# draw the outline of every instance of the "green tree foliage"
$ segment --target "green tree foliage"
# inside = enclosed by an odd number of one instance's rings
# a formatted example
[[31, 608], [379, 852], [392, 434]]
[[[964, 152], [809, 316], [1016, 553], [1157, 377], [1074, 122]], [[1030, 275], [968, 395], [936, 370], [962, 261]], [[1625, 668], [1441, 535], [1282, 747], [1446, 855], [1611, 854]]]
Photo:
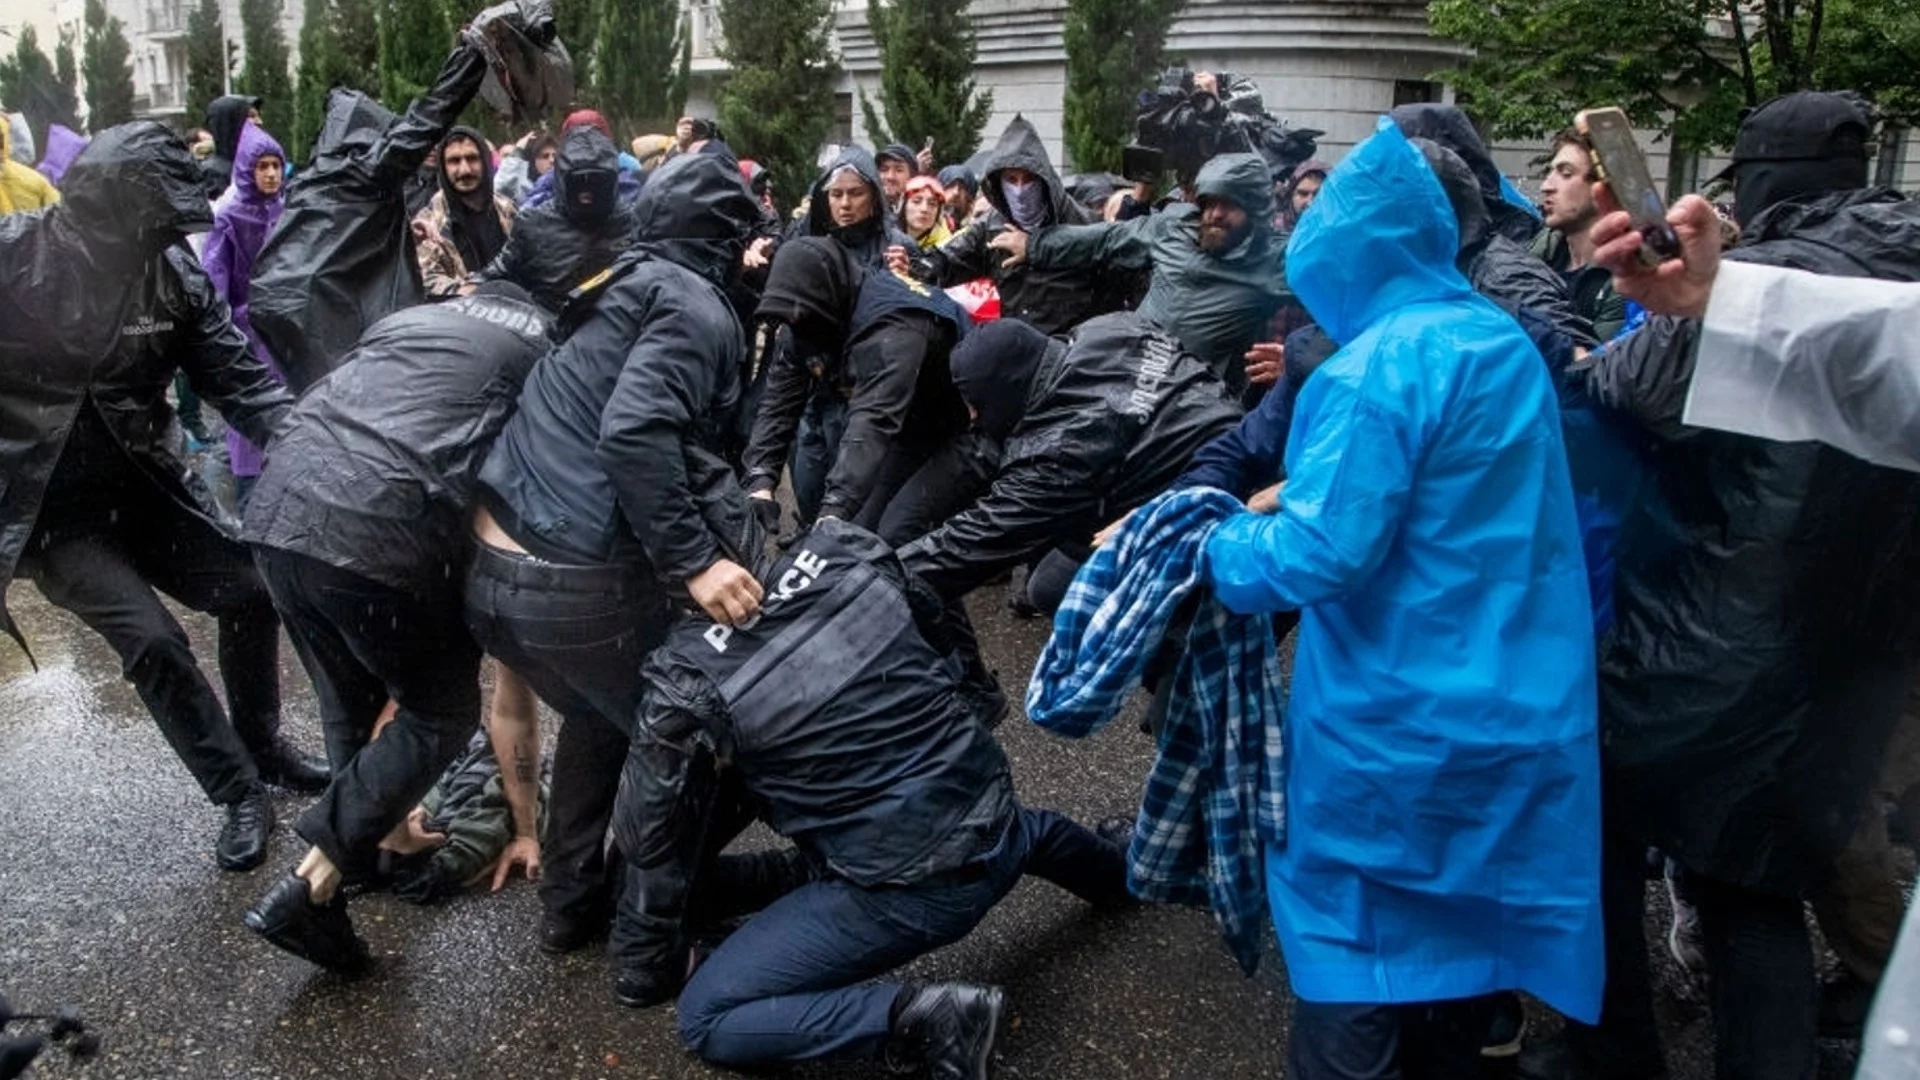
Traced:
[[591, 87], [591, 63], [597, 23], [595, 0], [553, 0], [556, 30], [560, 39], [566, 46], [573, 60], [576, 94], [584, 95]]
[[679, 0], [595, 0], [590, 80], [594, 101], [623, 141], [640, 132], [670, 131], [685, 105], [691, 56], [691, 28], [682, 15]]
[[[62, 82], [56, 62], [49, 60], [40, 48], [34, 27], [28, 25], [23, 27], [15, 41], [12, 54], [0, 58], [0, 106], [23, 114], [35, 138], [37, 147], [43, 147], [47, 128], [52, 124], [75, 125], [76, 104], [70, 89]], [[71, 63], [71, 50], [67, 59]]]
[[834, 0], [718, 0], [723, 40], [719, 52], [732, 71], [719, 93], [720, 121], [731, 146], [741, 155], [755, 159], [769, 170], [776, 198], [789, 207], [801, 199], [814, 178], [816, 153], [831, 132], [834, 116], [834, 89], [840, 70], [830, 46]]
[[81, 66], [86, 88], [89, 131], [95, 133], [133, 118], [134, 87], [129, 44], [121, 20], [108, 16], [103, 0], [86, 0], [83, 22], [85, 31]]
[[373, 0], [305, 0], [300, 42], [300, 60], [296, 81], [294, 118], [286, 147], [300, 161], [308, 157], [324, 121], [326, 93], [337, 84], [379, 96], [380, 88], [377, 23]]
[[226, 46], [218, 0], [200, 0], [188, 15], [186, 48], [187, 54], [187, 72], [185, 106], [188, 124], [199, 124], [209, 104], [224, 92], [228, 75]]
[[1730, 145], [1741, 109], [1780, 93], [1804, 89], [1858, 89], [1871, 95], [1895, 119], [1913, 115], [1920, 63], [1920, 0], [1541, 0], [1520, 6], [1501, 0], [1432, 0], [1428, 14], [1435, 33], [1473, 47], [1475, 56], [1439, 76], [1454, 84], [1464, 104], [1495, 138], [1535, 138], [1566, 126], [1579, 108], [1603, 104], [1620, 105], [1639, 126], [1671, 136], [1682, 148], [1701, 149]]
[[1118, 172], [1122, 164], [1122, 150], [1132, 137], [1137, 94], [1153, 87], [1165, 64], [1165, 41], [1173, 20], [1184, 5], [1184, 0], [1068, 0], [1063, 32], [1066, 57], [1066, 87], [1063, 121], [1067, 154], [1076, 170]]
[[295, 106], [289, 51], [281, 24], [282, 0], [240, 0], [240, 19], [244, 63], [235, 81], [237, 91], [261, 98], [261, 122], [269, 132], [282, 136], [289, 131], [293, 121]]
[[79, 81], [74, 32], [70, 27], [60, 32], [54, 55], [56, 88], [53, 120], [71, 128], [78, 126], [79, 102]]
[[397, 112], [405, 109], [410, 101], [428, 89], [451, 51], [455, 26], [439, 0], [377, 0], [376, 12], [379, 97], [383, 104]]
[[901, 142], [918, 149], [930, 137], [940, 161], [965, 161], [978, 149], [982, 130], [992, 113], [992, 90], [976, 94], [973, 72], [977, 44], [967, 12], [970, 0], [867, 0], [867, 16], [881, 59], [879, 96], [886, 122], [862, 92], [861, 102], [867, 133], [877, 146], [890, 142]]

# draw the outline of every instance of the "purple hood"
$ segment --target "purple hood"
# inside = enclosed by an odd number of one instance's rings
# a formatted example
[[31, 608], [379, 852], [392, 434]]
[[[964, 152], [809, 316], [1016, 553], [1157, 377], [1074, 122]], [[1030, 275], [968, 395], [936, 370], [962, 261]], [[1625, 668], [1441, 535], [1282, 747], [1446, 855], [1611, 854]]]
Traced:
[[58, 188], [70, 164], [88, 143], [87, 138], [63, 125], [56, 124], [49, 127], [46, 138], [46, 150], [36, 169]]

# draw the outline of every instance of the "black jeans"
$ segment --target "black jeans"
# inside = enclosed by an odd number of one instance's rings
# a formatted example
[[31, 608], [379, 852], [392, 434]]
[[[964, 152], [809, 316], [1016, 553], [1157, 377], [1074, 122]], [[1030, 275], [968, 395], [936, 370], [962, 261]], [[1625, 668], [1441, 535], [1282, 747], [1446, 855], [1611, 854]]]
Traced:
[[549, 914], [594, 919], [613, 912], [620, 860], [607, 856], [606, 839], [632, 726], [643, 692], [642, 661], [662, 639], [671, 613], [666, 596], [642, 569], [620, 565], [563, 565], [479, 544], [468, 580], [465, 613], [477, 644], [524, 679], [537, 695], [565, 718], [554, 751], [540, 894]]
[[680, 1033], [687, 1046], [708, 1061], [735, 1068], [823, 1058], [877, 1058], [885, 1050], [891, 1031], [891, 1012], [901, 984], [865, 982], [964, 936], [1027, 874], [1039, 876], [1093, 903], [1125, 902], [1125, 852], [1057, 813], [1019, 808], [995, 847], [961, 868], [904, 886], [866, 888], [832, 876], [788, 892], [726, 940], [691, 978], [678, 1003]]
[[989, 489], [1000, 458], [1001, 448], [998, 442], [984, 435], [968, 431], [929, 453], [896, 451], [883, 466], [882, 480], [862, 514], [862, 522], [891, 546], [900, 547], [938, 529], [946, 520], [970, 506]]
[[1492, 1018], [1491, 998], [1481, 997], [1450, 1001], [1395, 1005], [1315, 1003], [1296, 999], [1290, 1036], [1288, 1077], [1294, 1080], [1478, 1080], [1481, 1074], [1480, 1050]]
[[[109, 643], [121, 660], [124, 678], [131, 682], [167, 740], [212, 802], [225, 805], [239, 800], [258, 779], [251, 753], [265, 750], [277, 740], [280, 718], [277, 616], [246, 547], [157, 492], [115, 512], [87, 520], [40, 521], [18, 566], [51, 603], [74, 614]], [[198, 665], [185, 632], [154, 592], [157, 588], [188, 608], [216, 617], [218, 665], [230, 709], [224, 708]]]
[[[466, 627], [461, 597], [456, 590], [404, 591], [299, 554], [267, 547], [255, 547], [253, 554], [294, 647], [314, 685], [334, 779], [324, 795], [301, 815], [296, 830], [350, 877], [371, 872], [380, 840], [406, 818], [468, 741], [480, 718], [479, 651]], [[370, 743], [374, 725], [389, 698], [399, 706], [393, 723]]]

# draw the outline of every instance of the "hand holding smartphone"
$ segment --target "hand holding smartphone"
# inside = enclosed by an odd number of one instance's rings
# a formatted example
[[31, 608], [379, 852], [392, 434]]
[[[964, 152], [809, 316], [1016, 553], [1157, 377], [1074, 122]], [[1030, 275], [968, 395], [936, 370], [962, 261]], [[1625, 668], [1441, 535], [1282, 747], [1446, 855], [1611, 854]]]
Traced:
[[1633, 135], [1631, 125], [1624, 111], [1616, 107], [1588, 109], [1577, 114], [1574, 125], [1590, 147], [1599, 179], [1606, 184], [1615, 202], [1629, 216], [1642, 241], [1640, 257], [1650, 267], [1681, 255], [1679, 239], [1667, 220], [1666, 207], [1653, 181], [1645, 159]]

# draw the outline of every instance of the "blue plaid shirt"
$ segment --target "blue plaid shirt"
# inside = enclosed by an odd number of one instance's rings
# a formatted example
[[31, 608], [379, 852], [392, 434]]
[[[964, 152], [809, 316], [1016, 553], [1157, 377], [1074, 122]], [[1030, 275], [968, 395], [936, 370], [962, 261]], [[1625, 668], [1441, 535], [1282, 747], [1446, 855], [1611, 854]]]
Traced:
[[1091, 734], [1120, 711], [1175, 618], [1191, 595], [1198, 604], [1170, 685], [1167, 713], [1129, 852], [1129, 889], [1136, 897], [1152, 901], [1210, 906], [1231, 951], [1249, 975], [1258, 967], [1260, 928], [1267, 912], [1262, 845], [1284, 838], [1281, 675], [1269, 616], [1236, 616], [1203, 589], [1202, 551], [1216, 524], [1245, 507], [1218, 489], [1194, 488], [1166, 494], [1141, 508], [1079, 572], [1064, 600], [1027, 692], [1026, 711], [1035, 724], [1073, 739]]

